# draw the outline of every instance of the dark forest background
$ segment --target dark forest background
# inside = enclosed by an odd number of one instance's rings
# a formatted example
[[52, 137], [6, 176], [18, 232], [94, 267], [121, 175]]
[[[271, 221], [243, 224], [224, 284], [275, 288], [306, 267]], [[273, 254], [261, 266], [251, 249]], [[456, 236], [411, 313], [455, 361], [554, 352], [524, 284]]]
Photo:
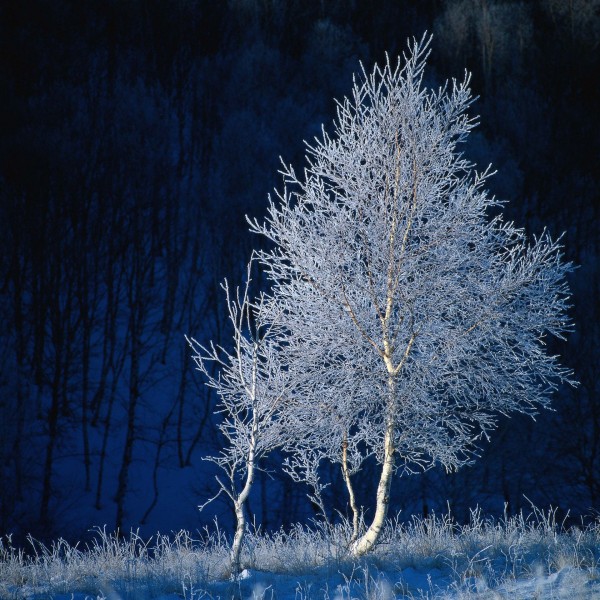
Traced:
[[[482, 168], [491, 162], [499, 170], [489, 186], [508, 203], [504, 213], [533, 235], [548, 227], [555, 237], [563, 232], [566, 257], [581, 266], [571, 277], [576, 330], [565, 343], [551, 343], [582, 384], [557, 392], [552, 413], [504, 421], [474, 465], [451, 475], [438, 470], [396, 480], [391, 512], [402, 510], [402, 516], [450, 508], [462, 520], [477, 503], [491, 515], [550, 504], [575, 518], [600, 511], [600, 110], [600, 0], [102, 0], [9, 0], [0, 4], [0, 533], [33, 534], [41, 538], [83, 536], [92, 525], [142, 529], [142, 533], [201, 527], [215, 515], [227, 526], [232, 515], [224, 502], [199, 515], [196, 507], [216, 490], [209, 465], [201, 457], [219, 450], [213, 397], [195, 371], [183, 334], [227, 343], [229, 333], [219, 284], [225, 276], [240, 282], [251, 248], [261, 242], [248, 234], [244, 215], [262, 216], [270, 189], [278, 185], [279, 156], [301, 167], [303, 143], [333, 121], [336, 99], [351, 91], [352, 74], [403, 51], [408, 37], [434, 34], [427, 76], [431, 86], [470, 70], [481, 123], [464, 150]], [[257, 523], [268, 529], [315, 517], [304, 490], [279, 471], [277, 454], [265, 463], [249, 505]], [[326, 472], [332, 519], [346, 512], [339, 471]], [[369, 464], [356, 483], [361, 504], [369, 511], [373, 488]]]

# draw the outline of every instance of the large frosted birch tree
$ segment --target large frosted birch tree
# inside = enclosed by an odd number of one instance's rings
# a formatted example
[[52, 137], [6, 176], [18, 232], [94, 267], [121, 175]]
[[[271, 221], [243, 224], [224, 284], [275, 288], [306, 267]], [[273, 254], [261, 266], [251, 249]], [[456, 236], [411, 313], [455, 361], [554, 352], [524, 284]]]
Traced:
[[[306, 148], [308, 165], [300, 175], [291, 167], [283, 166], [284, 189], [271, 199], [266, 220], [251, 222], [251, 229], [267, 237], [272, 244], [259, 256], [272, 285], [270, 308], [285, 323], [287, 360], [301, 365], [311, 391], [289, 403], [286, 410], [295, 412], [294, 422], [307, 422], [307, 436], [316, 423], [335, 418], [329, 431], [341, 431], [339, 454], [342, 465], [345, 435], [353, 439], [351, 446], [376, 455], [381, 466], [372, 521], [351, 546], [355, 556], [368, 552], [377, 541], [388, 511], [391, 481], [395, 472], [438, 463], [454, 469], [471, 459], [477, 440], [495, 427], [495, 415], [513, 412], [531, 413], [547, 405], [552, 391], [571, 376], [543, 344], [546, 334], [562, 337], [569, 328], [565, 276], [571, 267], [563, 262], [560, 245], [545, 233], [529, 242], [523, 231], [501, 217], [501, 203], [484, 191], [489, 170], [479, 174], [458, 149], [476, 123], [466, 112], [473, 101], [467, 76], [433, 91], [422, 84], [429, 39], [411, 42], [407, 54], [395, 64], [388, 62], [355, 80], [351, 97], [339, 103], [333, 133], [325, 132]], [[330, 455], [330, 443], [324, 442], [324, 453]]]

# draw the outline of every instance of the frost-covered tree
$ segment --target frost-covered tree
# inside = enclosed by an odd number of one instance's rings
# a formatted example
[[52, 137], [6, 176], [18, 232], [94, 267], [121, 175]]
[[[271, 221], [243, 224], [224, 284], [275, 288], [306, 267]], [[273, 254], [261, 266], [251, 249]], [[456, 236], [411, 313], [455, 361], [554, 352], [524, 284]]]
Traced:
[[568, 330], [566, 273], [572, 268], [563, 262], [559, 244], [546, 233], [528, 243], [523, 231], [501, 217], [499, 201], [485, 193], [484, 184], [491, 172], [478, 173], [457, 149], [476, 123], [466, 112], [473, 100], [469, 88], [469, 76], [432, 91], [423, 85], [423, 74], [430, 40], [411, 42], [408, 53], [394, 65], [388, 63], [355, 81], [351, 97], [339, 103], [333, 134], [325, 132], [307, 150], [308, 165], [301, 176], [283, 166], [284, 188], [270, 203], [265, 223], [253, 221], [250, 228], [271, 240], [271, 246], [259, 255], [273, 287], [268, 309], [281, 317], [286, 330], [285, 359], [302, 367], [311, 386], [303, 401], [298, 396], [289, 406], [314, 432], [314, 423], [343, 415], [355, 448], [374, 453], [381, 466], [372, 523], [351, 546], [356, 556], [369, 551], [377, 541], [387, 513], [391, 481], [395, 471], [439, 463], [453, 469], [472, 459], [476, 441], [494, 428], [497, 413], [530, 413], [548, 404], [551, 392], [570, 375], [544, 347], [546, 333], [560, 337]]
[[248, 268], [245, 286], [232, 293], [226, 280], [223, 285], [233, 337], [230, 349], [212, 344], [207, 348], [193, 338], [186, 338], [194, 352], [194, 359], [208, 386], [214, 388], [219, 398], [217, 411], [224, 415], [219, 427], [225, 442], [220, 453], [206, 459], [218, 465], [226, 474], [226, 482], [217, 476], [219, 491], [209, 502], [222, 493], [226, 494], [232, 502], [236, 518], [236, 527], [231, 550], [231, 571], [234, 576], [240, 572], [240, 557], [246, 524], [245, 505], [251, 491], [259, 461], [286, 440], [279, 417], [290, 379], [282, 362], [284, 355], [278, 346], [274, 322], [266, 322], [262, 296], [255, 302], [249, 297], [251, 263]]

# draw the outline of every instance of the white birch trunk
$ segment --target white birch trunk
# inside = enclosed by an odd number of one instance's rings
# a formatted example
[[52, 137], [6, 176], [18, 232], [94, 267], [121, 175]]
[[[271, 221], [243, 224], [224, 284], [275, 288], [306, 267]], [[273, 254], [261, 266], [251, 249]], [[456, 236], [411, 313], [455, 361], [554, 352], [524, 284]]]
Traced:
[[[236, 517], [236, 529], [231, 550], [231, 567], [232, 576], [237, 577], [241, 570], [240, 558], [246, 523], [245, 514], [245, 503], [250, 493], [254, 478], [254, 472], [256, 457], [256, 453], [258, 430], [258, 417], [256, 412], [257, 366], [256, 344], [254, 343], [252, 361], [252, 378], [250, 387], [246, 389], [251, 399], [253, 410], [253, 418], [248, 457], [246, 465], [247, 471], [245, 485], [238, 497], [234, 498], [234, 506]], [[236, 341], [238, 348], [238, 357], [242, 352], [240, 347], [241, 341], [241, 326], [237, 331]], [[239, 366], [239, 373], [240, 381], [244, 382], [244, 375], [242, 371], [242, 366], [240, 361]], [[243, 305], [248, 310], [250, 309], [245, 301]], [[232, 477], [232, 484], [235, 478]], [[242, 314], [242, 318], [246, 315]]]
[[385, 521], [387, 515], [389, 504], [389, 494], [394, 470], [395, 452], [393, 441], [394, 433], [394, 428], [393, 423], [390, 423], [387, 428], [385, 436], [385, 444], [384, 459], [380, 478], [377, 491], [375, 515], [371, 524], [367, 530], [352, 546], [352, 554], [357, 557], [362, 556], [371, 550], [377, 542]]
[[245, 503], [249, 495], [254, 479], [255, 455], [253, 447], [248, 458], [246, 482], [242, 491], [238, 497], [234, 502], [234, 507], [236, 519], [236, 529], [230, 554], [230, 564], [231, 576], [236, 577], [240, 574], [241, 568], [240, 559], [246, 524], [245, 509]]
[[246, 520], [245, 516], [244, 503], [236, 502], [234, 507], [236, 519], [236, 528], [230, 554], [230, 569], [232, 577], [236, 577], [241, 571], [240, 557], [243, 540], [245, 532]]

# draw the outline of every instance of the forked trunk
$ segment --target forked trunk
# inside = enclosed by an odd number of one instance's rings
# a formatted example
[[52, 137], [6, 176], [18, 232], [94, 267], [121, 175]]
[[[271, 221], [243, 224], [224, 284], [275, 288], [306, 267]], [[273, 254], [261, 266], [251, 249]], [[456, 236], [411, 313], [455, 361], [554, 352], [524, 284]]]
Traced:
[[351, 550], [352, 554], [356, 557], [362, 556], [371, 550], [377, 542], [384, 524], [387, 515], [389, 504], [389, 495], [394, 469], [395, 454], [394, 443], [394, 425], [390, 423], [387, 428], [385, 436], [385, 440], [384, 459], [380, 478], [377, 491], [375, 515], [371, 524], [365, 533], [352, 545]]
[[[389, 344], [385, 341], [386, 355], [385, 362], [388, 373], [388, 410], [384, 440], [384, 450], [382, 470], [377, 490], [375, 515], [371, 524], [367, 530], [351, 547], [352, 554], [356, 557], [362, 556], [371, 550], [377, 542], [384, 524], [388, 512], [390, 491], [395, 465], [395, 451], [394, 442], [396, 411], [396, 375], [399, 369], [394, 366], [390, 358]], [[405, 354], [410, 350], [410, 343]]]

